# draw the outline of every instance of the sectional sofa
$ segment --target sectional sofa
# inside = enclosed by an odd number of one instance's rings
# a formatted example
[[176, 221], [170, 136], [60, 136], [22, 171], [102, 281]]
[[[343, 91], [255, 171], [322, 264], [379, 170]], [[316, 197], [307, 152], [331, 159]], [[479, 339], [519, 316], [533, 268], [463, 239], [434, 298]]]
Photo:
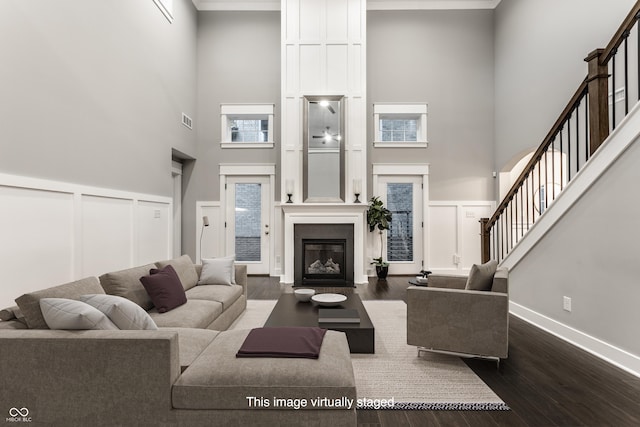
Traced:
[[[171, 426], [268, 425], [352, 426], [356, 424], [355, 407], [347, 408], [336, 403], [356, 398], [355, 384], [348, 345], [344, 334], [327, 330], [318, 359], [278, 358], [235, 358], [249, 330], [226, 330], [246, 308], [246, 265], [235, 265], [235, 285], [197, 285], [202, 269], [185, 256], [179, 258], [105, 274], [26, 294], [16, 299], [18, 306], [0, 311], [0, 412], [15, 422], [28, 420], [32, 425], [99, 426], [104, 425]], [[106, 293], [126, 298], [144, 308], [158, 326], [158, 330], [49, 330], [38, 305], [41, 298], [58, 298], [79, 299], [82, 295]], [[139, 279], [153, 268], [161, 268], [171, 264], [184, 287], [188, 302], [162, 314], [154, 307]], [[323, 397], [325, 403], [313, 407], [312, 400]]]

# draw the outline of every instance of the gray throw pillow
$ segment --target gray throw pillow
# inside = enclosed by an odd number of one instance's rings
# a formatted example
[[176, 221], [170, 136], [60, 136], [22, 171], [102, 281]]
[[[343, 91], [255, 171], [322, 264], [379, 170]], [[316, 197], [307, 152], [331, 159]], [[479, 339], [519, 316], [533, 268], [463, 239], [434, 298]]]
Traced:
[[51, 329], [82, 330], [118, 330], [118, 328], [106, 315], [95, 308], [85, 303], [80, 301], [62, 298], [42, 298], [39, 302], [42, 313], [47, 325]]
[[465, 288], [467, 290], [489, 291], [492, 289], [493, 279], [498, 264], [496, 260], [492, 260], [480, 265], [473, 264], [469, 274]]
[[148, 313], [135, 303], [125, 298], [113, 295], [97, 294], [91, 295], [84, 295], [80, 297], [80, 300], [90, 305], [103, 313], [121, 330], [158, 330], [157, 326]]
[[235, 256], [224, 257], [207, 259], [202, 259], [202, 269], [198, 283], [198, 285], [226, 285], [230, 286], [235, 284]]
[[198, 274], [194, 264], [188, 255], [183, 255], [179, 257], [171, 260], [159, 261], [155, 263], [157, 269], [162, 269], [169, 265], [171, 265], [176, 272], [185, 291], [194, 287], [198, 281]]

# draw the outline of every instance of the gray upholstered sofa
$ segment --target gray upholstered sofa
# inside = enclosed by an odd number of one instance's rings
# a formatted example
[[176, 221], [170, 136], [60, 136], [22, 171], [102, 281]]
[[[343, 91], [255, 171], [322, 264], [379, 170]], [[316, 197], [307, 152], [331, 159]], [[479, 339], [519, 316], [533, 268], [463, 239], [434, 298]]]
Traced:
[[[30, 293], [17, 299], [21, 310], [1, 310], [0, 333], [0, 409], [6, 414], [12, 408], [27, 408], [31, 425], [168, 425], [201, 426], [222, 425], [307, 425], [352, 426], [356, 424], [355, 409], [273, 407], [273, 398], [279, 398], [295, 405], [295, 399], [324, 397], [335, 399], [356, 397], [355, 384], [347, 341], [343, 333], [327, 331], [318, 359], [236, 358], [236, 354], [249, 330], [225, 330], [246, 307], [246, 266], [236, 265], [236, 286], [217, 285], [195, 286], [193, 271], [199, 276], [199, 268], [184, 257], [102, 275]], [[152, 331], [106, 330], [50, 330], [41, 324], [38, 315], [40, 297], [55, 297], [76, 299], [85, 294], [100, 293], [105, 291], [127, 298], [145, 307], [160, 329]], [[186, 289], [187, 303], [166, 313], [159, 313], [150, 306], [138, 279], [152, 268], [162, 266], [171, 262]], [[270, 402], [270, 407], [254, 404], [263, 400], [255, 399], [251, 406], [249, 398], [264, 398]], [[11, 319], [11, 312], [21, 317], [20, 311], [29, 313], [24, 320]]]
[[465, 290], [467, 276], [430, 275], [428, 286], [410, 286], [407, 290], [407, 343], [429, 350], [453, 353], [463, 356], [482, 357], [500, 360], [508, 357], [508, 323], [509, 319], [508, 270], [499, 268], [493, 276], [489, 291]]

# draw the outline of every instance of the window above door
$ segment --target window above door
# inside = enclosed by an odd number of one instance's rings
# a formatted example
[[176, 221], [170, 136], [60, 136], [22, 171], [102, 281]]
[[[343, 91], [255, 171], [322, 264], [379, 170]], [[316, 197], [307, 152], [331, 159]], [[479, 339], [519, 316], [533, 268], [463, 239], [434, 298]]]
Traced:
[[221, 148], [273, 148], [274, 144], [273, 136], [274, 110], [274, 104], [221, 104]]
[[379, 148], [385, 148], [390, 147], [394, 148], [405, 147], [415, 148], [427, 146], [427, 104], [423, 103], [401, 104], [395, 104], [376, 103], [374, 106], [374, 147]]

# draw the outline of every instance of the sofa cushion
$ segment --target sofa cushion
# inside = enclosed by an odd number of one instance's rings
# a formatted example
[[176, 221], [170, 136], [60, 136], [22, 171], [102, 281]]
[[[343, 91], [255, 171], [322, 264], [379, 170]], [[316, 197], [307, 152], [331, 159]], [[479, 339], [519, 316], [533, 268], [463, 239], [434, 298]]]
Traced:
[[120, 330], [158, 330], [157, 326], [150, 316], [140, 306], [125, 298], [113, 295], [100, 294], [82, 295], [79, 299], [104, 313]]
[[161, 313], [155, 308], [148, 312], [158, 327], [176, 327], [199, 328], [206, 329], [222, 312], [222, 304], [214, 301], [196, 300], [187, 300], [186, 303], [168, 312]]
[[470, 270], [465, 289], [469, 290], [490, 291], [493, 283], [493, 278], [497, 268], [498, 263], [494, 260], [492, 260], [480, 265], [473, 264]]
[[104, 274], [100, 277], [100, 283], [107, 294], [120, 296], [130, 300], [142, 307], [143, 309], [148, 310], [152, 308], [153, 304], [149, 296], [140, 281], [140, 278], [149, 274], [150, 270], [156, 268], [156, 264], [148, 264], [146, 265]]
[[89, 277], [80, 280], [37, 291], [25, 294], [15, 300], [23, 315], [29, 328], [34, 329], [49, 329], [45, 320], [42, 314], [39, 301], [43, 298], [58, 298], [79, 299], [81, 295], [90, 294], [103, 294], [104, 291], [96, 277]]
[[39, 302], [45, 320], [50, 329], [63, 330], [116, 330], [120, 329], [103, 313], [85, 302], [63, 298], [42, 298]]
[[348, 344], [344, 333], [330, 330], [325, 335], [318, 359], [260, 358], [236, 358], [236, 354], [250, 330], [233, 330], [221, 332], [193, 363], [184, 371], [172, 388], [172, 397], [173, 407], [179, 409], [249, 409], [247, 396], [274, 396], [287, 399], [314, 399], [320, 397], [335, 399], [346, 397], [352, 399], [356, 398], [355, 382]]
[[185, 291], [195, 286], [198, 281], [198, 274], [194, 265], [191, 259], [187, 254], [174, 259], [155, 262], [158, 269], [162, 269], [168, 265], [172, 266], [176, 272], [185, 290]]
[[224, 286], [226, 285], [200, 285], [188, 290], [186, 293], [188, 299], [195, 299], [221, 302], [224, 310], [225, 310], [233, 304], [242, 294], [243, 288], [238, 285]]
[[150, 275], [141, 277], [140, 280], [145, 288], [158, 312], [162, 313], [170, 311], [179, 306], [184, 304], [187, 300], [184, 289], [177, 274], [170, 264], [161, 269], [150, 269]]
[[202, 260], [202, 267], [198, 284], [201, 285], [226, 285], [230, 286], [236, 283], [235, 280], [235, 256], [230, 256], [228, 257], [214, 258]]
[[189, 328], [177, 328], [162, 328], [163, 331], [174, 331], [178, 333], [179, 343], [179, 358], [182, 372], [193, 363], [193, 362], [202, 352], [215, 338], [219, 333], [219, 331], [205, 329]]

